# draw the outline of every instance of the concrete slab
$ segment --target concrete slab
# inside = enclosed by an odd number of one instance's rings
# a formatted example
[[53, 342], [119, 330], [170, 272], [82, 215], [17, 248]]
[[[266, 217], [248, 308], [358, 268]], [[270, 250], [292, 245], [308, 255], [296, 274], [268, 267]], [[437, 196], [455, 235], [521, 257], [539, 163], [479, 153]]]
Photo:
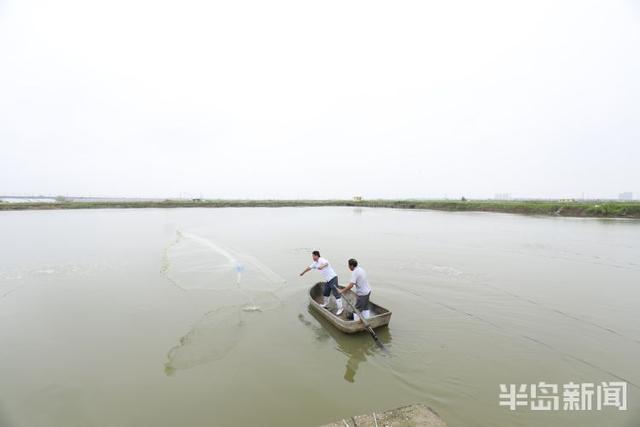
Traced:
[[423, 404], [416, 404], [390, 410], [380, 413], [375, 413], [367, 415], [360, 415], [321, 426], [322, 427], [446, 427], [446, 423], [441, 419], [437, 413], [427, 406]]

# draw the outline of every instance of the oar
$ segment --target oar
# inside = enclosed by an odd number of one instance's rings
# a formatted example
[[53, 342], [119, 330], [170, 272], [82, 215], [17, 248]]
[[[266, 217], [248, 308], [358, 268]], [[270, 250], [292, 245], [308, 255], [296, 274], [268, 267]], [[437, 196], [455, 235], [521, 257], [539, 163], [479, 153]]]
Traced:
[[350, 301], [344, 293], [343, 298], [347, 303], [352, 310], [359, 316], [359, 320], [364, 324], [365, 328], [373, 338], [378, 347], [388, 353], [388, 351], [378, 337], [371, 326], [366, 320], [362, 314]]

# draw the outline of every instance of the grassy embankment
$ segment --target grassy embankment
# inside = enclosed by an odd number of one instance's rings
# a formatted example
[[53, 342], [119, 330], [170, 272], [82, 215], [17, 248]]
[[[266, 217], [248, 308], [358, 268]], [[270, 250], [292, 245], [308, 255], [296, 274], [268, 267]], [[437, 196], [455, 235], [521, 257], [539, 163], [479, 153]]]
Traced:
[[477, 200], [460, 201], [442, 200], [366, 200], [359, 202], [347, 200], [206, 200], [200, 201], [166, 200], [164, 201], [103, 201], [99, 202], [67, 201], [52, 203], [0, 203], [0, 210], [94, 209], [117, 208], [157, 208], [202, 207], [216, 208], [229, 207], [303, 207], [326, 206], [351, 206], [411, 209], [425, 209], [449, 211], [475, 211], [513, 213], [535, 215], [548, 215], [582, 217], [623, 218], [640, 218], [640, 202], [592, 201], [541, 201], [537, 200], [509, 201]]

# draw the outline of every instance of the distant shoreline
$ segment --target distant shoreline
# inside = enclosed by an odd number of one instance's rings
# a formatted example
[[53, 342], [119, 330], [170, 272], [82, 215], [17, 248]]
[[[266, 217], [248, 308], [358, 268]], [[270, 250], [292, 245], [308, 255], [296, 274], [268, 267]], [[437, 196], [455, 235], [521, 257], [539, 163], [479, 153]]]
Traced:
[[241, 207], [317, 207], [328, 206], [440, 210], [445, 211], [460, 211], [493, 212], [570, 217], [619, 218], [633, 218], [640, 219], [640, 202], [636, 201], [623, 202], [611, 201], [551, 201], [527, 200], [507, 201], [481, 200], [453, 201], [449, 200], [387, 200], [383, 199], [358, 201], [346, 200], [211, 200], [191, 201], [170, 199], [162, 201], [72, 201], [48, 202], [0, 203], [0, 210], [42, 210], [75, 209], [118, 209], [141, 208], [189, 208], [193, 207], [208, 208]]

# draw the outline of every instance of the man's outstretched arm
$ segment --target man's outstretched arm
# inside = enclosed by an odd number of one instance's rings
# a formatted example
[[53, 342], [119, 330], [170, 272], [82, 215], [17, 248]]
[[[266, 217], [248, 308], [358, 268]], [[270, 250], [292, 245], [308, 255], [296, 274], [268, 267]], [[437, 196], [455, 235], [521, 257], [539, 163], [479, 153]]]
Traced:
[[302, 276], [306, 273], [312, 269], [310, 267], [306, 267], [300, 274], [300, 276]]

